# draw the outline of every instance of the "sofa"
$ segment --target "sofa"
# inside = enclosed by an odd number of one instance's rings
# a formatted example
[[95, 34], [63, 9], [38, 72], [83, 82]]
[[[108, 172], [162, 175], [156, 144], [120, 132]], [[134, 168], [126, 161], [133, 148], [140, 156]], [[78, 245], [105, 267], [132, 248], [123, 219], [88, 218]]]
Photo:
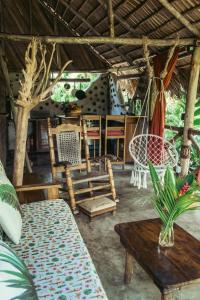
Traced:
[[[77, 226], [73, 215], [69, 207], [65, 201], [61, 199], [49, 199], [42, 201], [21, 205], [22, 218], [23, 222], [21, 238], [19, 244], [15, 244], [5, 237], [4, 240], [17, 254], [25, 263], [31, 275], [33, 275], [33, 280], [39, 300], [68, 300], [107, 299], [106, 295], [87, 248], [82, 238]], [[23, 190], [23, 187], [17, 190], [18, 192]]]

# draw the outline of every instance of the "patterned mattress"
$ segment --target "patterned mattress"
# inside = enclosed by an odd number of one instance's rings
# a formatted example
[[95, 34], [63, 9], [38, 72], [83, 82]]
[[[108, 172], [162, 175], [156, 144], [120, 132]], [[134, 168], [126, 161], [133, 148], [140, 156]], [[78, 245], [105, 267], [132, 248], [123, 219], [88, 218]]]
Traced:
[[107, 299], [106, 295], [87, 249], [80, 234], [73, 216], [68, 205], [62, 200], [48, 200], [44, 201], [22, 205], [23, 219], [23, 229], [21, 241], [19, 245], [14, 245], [9, 243], [16, 252], [25, 262], [34, 278], [35, 283], [39, 299], [60, 300], [68, 300]]

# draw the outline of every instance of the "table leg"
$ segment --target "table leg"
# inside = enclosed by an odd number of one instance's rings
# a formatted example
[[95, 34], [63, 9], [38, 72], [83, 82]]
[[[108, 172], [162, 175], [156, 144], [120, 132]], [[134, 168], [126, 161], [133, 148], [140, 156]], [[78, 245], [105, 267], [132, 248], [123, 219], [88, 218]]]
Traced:
[[133, 275], [134, 259], [132, 255], [126, 250], [125, 259], [125, 269], [124, 278], [124, 282], [127, 284], [131, 282], [132, 275]]
[[161, 300], [172, 300], [172, 296], [171, 293], [167, 293], [169, 294], [162, 294], [161, 296]]

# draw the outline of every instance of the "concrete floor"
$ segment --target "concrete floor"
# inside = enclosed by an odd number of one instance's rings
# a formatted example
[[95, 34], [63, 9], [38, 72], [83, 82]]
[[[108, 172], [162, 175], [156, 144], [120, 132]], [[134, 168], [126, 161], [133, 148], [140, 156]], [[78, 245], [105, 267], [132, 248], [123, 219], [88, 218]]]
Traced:
[[[119, 237], [114, 230], [114, 226], [119, 223], [157, 217], [151, 205], [151, 198], [152, 194], [151, 190], [139, 190], [129, 185], [130, 175], [130, 171], [116, 171], [114, 176], [117, 192], [120, 198], [120, 201], [117, 206], [117, 212], [115, 216], [108, 214], [100, 216], [90, 223], [87, 217], [81, 213], [75, 217], [80, 231], [87, 246], [105, 290], [109, 300], [158, 300], [161, 298], [159, 290], [155, 286], [148, 275], [144, 272], [140, 266], [136, 264], [136, 268], [133, 280], [128, 286], [123, 283], [124, 259], [124, 248], [120, 245]], [[197, 238], [200, 239], [200, 212], [189, 212], [179, 218], [177, 223], [187, 230]], [[200, 285], [196, 285], [189, 288], [185, 288], [179, 291], [173, 293], [173, 300], [200, 300]]]

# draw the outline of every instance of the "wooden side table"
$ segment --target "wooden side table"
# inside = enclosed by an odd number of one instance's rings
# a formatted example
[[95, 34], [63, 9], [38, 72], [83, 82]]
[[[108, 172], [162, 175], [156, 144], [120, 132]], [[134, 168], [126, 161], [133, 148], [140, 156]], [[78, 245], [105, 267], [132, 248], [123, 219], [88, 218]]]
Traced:
[[170, 248], [160, 248], [158, 244], [158, 239], [161, 227], [161, 223], [159, 219], [153, 219], [149, 220], [146, 220], [134, 222], [118, 224], [115, 227], [115, 231], [120, 235], [120, 240], [126, 251], [124, 279], [125, 283], [130, 283], [134, 270], [134, 262], [136, 261], [150, 276], [155, 284], [161, 290], [161, 300], [170, 300], [172, 299], [171, 295], [172, 291], [183, 288], [182, 287], [197, 283], [200, 283], [200, 242], [195, 238], [179, 226], [175, 224], [174, 226], [175, 242], [174, 246]]

